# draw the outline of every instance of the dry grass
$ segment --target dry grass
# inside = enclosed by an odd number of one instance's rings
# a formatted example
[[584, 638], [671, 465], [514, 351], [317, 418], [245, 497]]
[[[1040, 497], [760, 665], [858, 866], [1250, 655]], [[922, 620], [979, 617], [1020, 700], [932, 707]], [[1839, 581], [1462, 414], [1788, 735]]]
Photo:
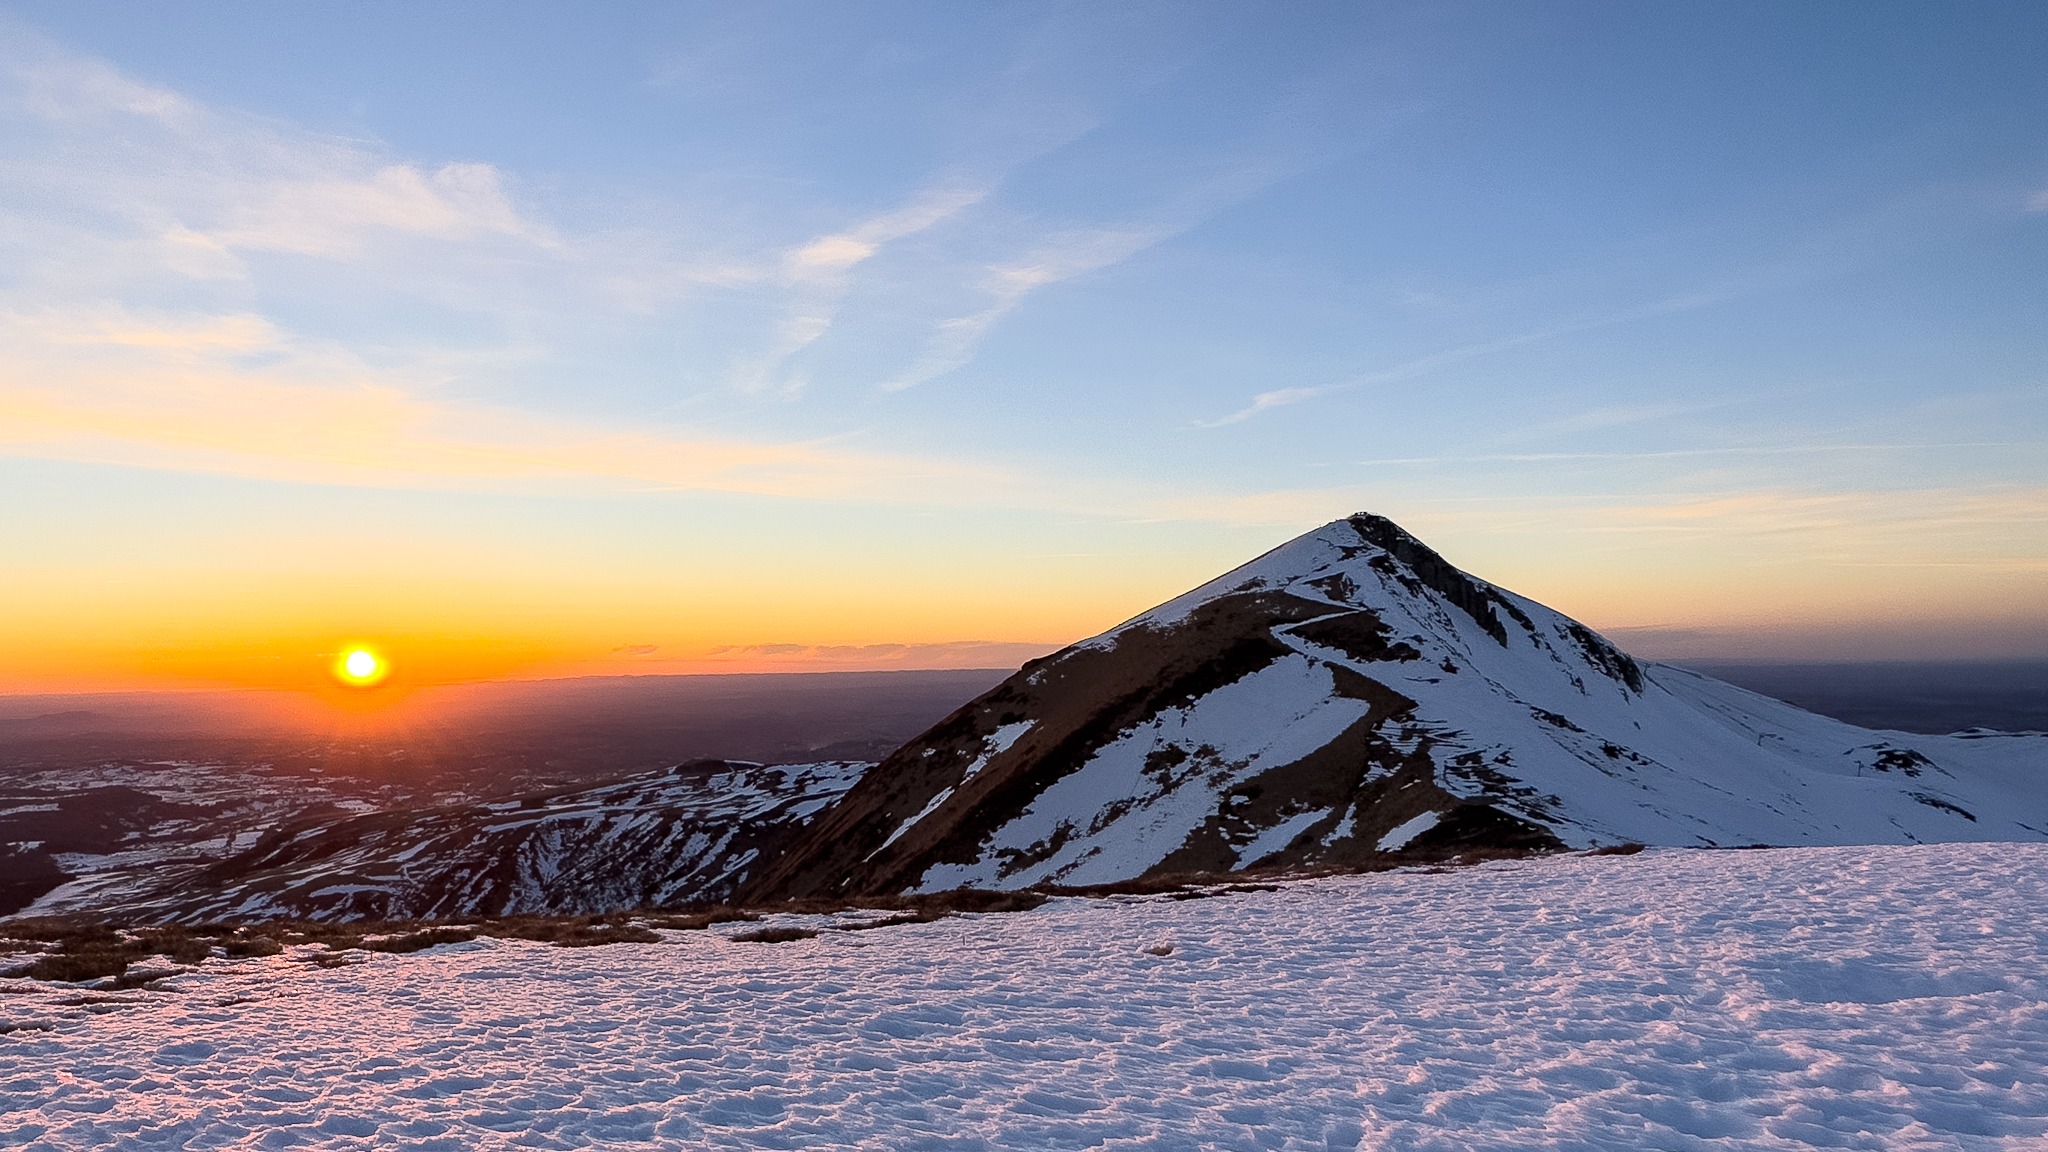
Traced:
[[436, 927], [399, 936], [364, 942], [362, 947], [377, 952], [402, 954], [415, 952], [443, 944], [470, 941], [477, 937], [477, 929], [466, 927]]
[[927, 923], [942, 919], [950, 913], [913, 911], [894, 915], [871, 921], [834, 925], [835, 930], [846, 931], [863, 931], [919, 923]]
[[652, 927], [679, 930], [701, 930], [720, 923], [759, 921], [760, 914], [720, 905], [696, 911], [649, 915], [644, 921]]
[[729, 939], [738, 942], [781, 943], [814, 938], [819, 935], [819, 929], [791, 928], [766, 928], [735, 934]]
[[[36, 958], [5, 975], [61, 982], [80, 982], [113, 977], [121, 981], [134, 963], [152, 956], [163, 956], [176, 966], [190, 967], [203, 963], [218, 949], [227, 956], [266, 955], [282, 950], [274, 941], [243, 929], [175, 925], [123, 928], [101, 924], [52, 919], [11, 922], [4, 927], [7, 937], [18, 944], [29, 944], [29, 949], [15, 948], [17, 955], [26, 951]], [[130, 982], [131, 987], [166, 974], [159, 970]]]
[[482, 935], [545, 942], [561, 947], [587, 947], [621, 943], [659, 943], [659, 934], [621, 914], [611, 916], [558, 918], [542, 917], [520, 917], [486, 921], [478, 928]]

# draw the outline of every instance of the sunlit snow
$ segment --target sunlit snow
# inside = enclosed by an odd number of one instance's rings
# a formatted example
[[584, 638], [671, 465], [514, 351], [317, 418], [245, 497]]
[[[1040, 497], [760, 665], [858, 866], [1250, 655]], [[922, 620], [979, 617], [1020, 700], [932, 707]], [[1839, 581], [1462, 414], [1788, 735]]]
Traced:
[[666, 932], [664, 943], [577, 949], [489, 940], [322, 970], [286, 956], [209, 964], [154, 991], [95, 992], [12, 979], [0, 1008], [0, 1147], [505, 1149], [510, 1147], [1528, 1149], [2040, 1148], [2048, 1130], [2048, 845], [1958, 844], [1576, 857], [1316, 880], [1204, 899], [1061, 899], [1036, 910], [766, 944], [735, 943], [709, 932]]

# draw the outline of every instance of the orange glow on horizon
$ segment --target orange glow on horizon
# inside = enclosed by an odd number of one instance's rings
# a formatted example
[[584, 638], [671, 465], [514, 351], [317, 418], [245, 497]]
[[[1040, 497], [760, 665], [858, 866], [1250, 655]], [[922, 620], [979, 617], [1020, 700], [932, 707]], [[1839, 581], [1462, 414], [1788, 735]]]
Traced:
[[[847, 580], [818, 591], [757, 580], [753, 584], [634, 581], [594, 589], [570, 584], [424, 577], [413, 583], [370, 581], [362, 589], [320, 578], [301, 581], [273, 574], [191, 573], [123, 584], [94, 583], [67, 572], [30, 583], [21, 592], [44, 610], [0, 623], [0, 693], [247, 689], [313, 693], [353, 712], [432, 686], [485, 681], [605, 676], [1014, 666], [1106, 628], [1164, 597], [1151, 588], [1052, 594], [1025, 583], [959, 580], [884, 586]], [[377, 659], [381, 675], [371, 690], [343, 664], [359, 648]]]
[[[961, 548], [889, 559], [850, 548], [843, 572], [761, 544], [744, 564], [703, 556], [583, 570], [579, 551], [436, 551], [421, 541], [348, 539], [348, 555], [369, 557], [370, 570], [336, 571], [333, 540], [248, 553], [227, 548], [201, 562], [107, 569], [29, 549], [7, 561], [11, 613], [0, 613], [0, 695], [226, 689], [300, 694], [353, 717], [390, 716], [404, 700], [448, 684], [585, 677], [1014, 667], [1126, 620], [1221, 573], [1263, 544], [1219, 535], [1215, 555], [1186, 549], [1025, 558]], [[2033, 562], [1966, 571], [1930, 562], [1864, 563], [1873, 553], [1843, 546], [1849, 563], [1737, 550], [1711, 536], [1622, 545], [1578, 531], [1499, 533], [1453, 522], [1448, 527], [1417, 524], [1454, 564], [1566, 613], [1655, 659], [1745, 654], [1784, 658], [2025, 658], [2048, 648], [2047, 575]], [[370, 676], [350, 675], [345, 662], [358, 650], [377, 661]]]

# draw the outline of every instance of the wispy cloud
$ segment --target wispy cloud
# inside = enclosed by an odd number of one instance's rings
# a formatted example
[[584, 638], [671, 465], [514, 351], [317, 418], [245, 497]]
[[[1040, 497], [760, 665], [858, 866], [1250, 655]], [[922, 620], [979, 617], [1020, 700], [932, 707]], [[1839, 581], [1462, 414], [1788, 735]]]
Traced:
[[787, 264], [791, 281], [834, 284], [855, 265], [874, 255], [881, 245], [925, 230], [982, 200], [990, 191], [985, 184], [963, 181], [947, 181], [919, 192], [898, 209], [869, 219], [849, 229], [818, 238], [790, 253]]
[[934, 323], [922, 351], [901, 371], [880, 386], [894, 393], [932, 381], [972, 362], [986, 334], [1039, 290], [1121, 264], [1181, 235], [1286, 180], [1365, 146], [1382, 129], [1399, 121], [1414, 110], [1407, 104], [1359, 82], [1358, 76], [1374, 74], [1368, 52], [1304, 79], [1272, 101], [1253, 128], [1239, 138], [1188, 149], [1149, 209], [1100, 222], [1039, 226], [1034, 218], [1024, 224], [1016, 256], [983, 264], [974, 287], [984, 298], [982, 307]]
[[322, 484], [431, 490], [613, 492], [710, 491], [907, 506], [1029, 509], [1098, 516], [1234, 519], [1185, 499], [1185, 485], [1046, 478], [996, 463], [863, 449], [842, 438], [797, 440], [745, 437], [682, 424], [622, 427], [437, 396], [432, 364], [380, 366], [333, 342], [293, 334], [254, 314], [143, 313], [110, 306], [88, 312], [0, 313], [0, 454]]
[[1730, 405], [1733, 401], [1721, 400], [1711, 403], [1687, 402], [1667, 402], [1606, 405], [1516, 429], [1509, 438], [1522, 440], [1543, 438], [1557, 434], [1606, 430], [1701, 413]]
[[[558, 246], [550, 231], [521, 213], [505, 192], [503, 174], [487, 163], [448, 163], [431, 167], [395, 160], [357, 142], [316, 134], [260, 118], [213, 111], [176, 93], [129, 80], [100, 61], [72, 56], [27, 34], [0, 54], [0, 101], [15, 114], [15, 159], [0, 165], [0, 182], [9, 188], [16, 242], [75, 253], [81, 239], [122, 264], [87, 263], [87, 272], [136, 275], [158, 270], [204, 278], [246, 274], [233, 258], [236, 252], [275, 252], [357, 261], [369, 255], [384, 234], [462, 242], [497, 236], [544, 248]], [[135, 262], [154, 253], [156, 268]]]
[[338, 346], [291, 336], [253, 315], [147, 316], [110, 308], [89, 316], [53, 313], [0, 315], [0, 444], [13, 453], [331, 483], [465, 488], [516, 481], [619, 481], [825, 499], [930, 500], [931, 485], [986, 494], [1022, 483], [999, 470], [854, 451], [822, 443], [782, 443], [642, 430], [628, 432], [426, 396], [430, 382], [400, 371], [376, 368]]
[[[1881, 570], [1973, 570], [1986, 577], [2048, 577], [2048, 489], [2038, 485], [1981, 484], [1951, 487], [1827, 490], [1787, 487], [1742, 490], [1564, 497], [1551, 492], [1479, 501], [1409, 500], [1417, 524], [1446, 546], [1482, 539], [1505, 567], [1546, 567], [1563, 554], [1574, 558], [1582, 583], [1598, 579], [1584, 574], [1584, 556], [1638, 551], [1646, 560], [1617, 566], [1668, 571], [1691, 586], [1680, 593], [1739, 604], [1762, 583], [1782, 582], [1785, 587], [1743, 609], [1747, 612], [1792, 611], [1798, 598], [1846, 609], [1856, 592], [1880, 604], [1887, 595], [1915, 598], [1919, 611], [1944, 601], [1959, 611], [1958, 596], [1985, 589], [1957, 583], [1888, 583]], [[1638, 585], [1629, 599], [1664, 604], [1653, 585]]]
[[448, 163], [429, 173], [411, 165], [391, 164], [352, 178], [336, 175], [318, 179], [286, 181], [260, 192], [214, 231], [192, 233], [201, 240], [228, 249], [282, 252], [342, 259], [361, 257], [372, 232], [386, 230], [445, 240], [463, 241], [493, 235], [524, 239], [546, 248], [559, 244], [542, 227], [525, 219], [506, 197], [499, 171], [486, 163]]
[[[1581, 300], [1593, 295], [1608, 295], [1611, 307], [1589, 308], [1545, 322], [1525, 323], [1521, 330], [1459, 344], [1313, 388], [1318, 397], [1433, 375], [1462, 364], [1570, 336], [1690, 312], [1848, 272], [1911, 247], [1954, 227], [1962, 206], [1952, 193], [1935, 190], [1901, 196], [1784, 241], [1776, 251], [1752, 254], [1746, 261], [1717, 275], [1675, 274], [1661, 291], [1636, 285], [1634, 301], [1597, 286], [1602, 281], [1631, 282], [1639, 277], [1624, 264], [1567, 269], [1556, 274], [1496, 285], [1463, 305], [1541, 314], [1554, 299]], [[1261, 413], [1255, 404], [1224, 419], [1235, 423]], [[1636, 406], [1617, 406], [1607, 413], [1629, 423]], [[1433, 311], [1455, 311], [1450, 300], [1431, 293]], [[2048, 210], [2048, 190], [2028, 202], [2034, 210]], [[1560, 423], [1525, 432], [1573, 431]]]
[[[1608, 314], [1559, 323], [1495, 339], [1454, 347], [1326, 385], [1282, 389], [1256, 394], [1250, 404], [1219, 419], [1195, 422], [1199, 427], [1219, 427], [1244, 422], [1271, 409], [1331, 395], [1422, 376], [1467, 361], [1560, 337], [1708, 305], [1723, 297], [1717, 292], [1699, 292], [1670, 297]], [[1611, 425], [1597, 422], [1604, 419], [1616, 424], [1653, 417], [1635, 414], [1634, 408], [1617, 408], [1598, 416], [1588, 415], [1579, 429]], [[1556, 430], [1571, 430], [1565, 424], [1559, 424]]]
[[1037, 236], [1016, 258], [984, 265], [977, 289], [987, 300], [981, 309], [938, 322], [920, 354], [901, 372], [881, 386], [884, 391], [897, 392], [934, 380], [969, 363], [989, 330], [1038, 290], [1120, 264], [1209, 220], [1221, 212], [1324, 160], [1317, 141], [1301, 139], [1295, 125], [1270, 129], [1265, 137], [1210, 155], [1150, 212], [1106, 225], [1055, 229]]
[[[1628, 533], [1740, 534], [1796, 542], [1803, 552], [1838, 549], [1844, 533], [1891, 554], [1856, 556], [1859, 563], [1886, 562], [1925, 567], [1931, 557], [1925, 547], [1893, 550], [1903, 537], [1922, 536], [1932, 527], [1967, 525], [1995, 533], [2024, 529], [2037, 536], [2048, 523], [2048, 488], [1995, 484], [1981, 487], [1837, 492], [1776, 491], [1674, 498], [1661, 503], [1637, 503], [1594, 510], [1593, 519], [1598, 530]], [[2048, 572], [2048, 557], [2007, 546], [1992, 549], [2005, 554], [2000, 562]]]
[[[900, 390], [966, 364], [989, 329], [1036, 291], [1127, 260], [1315, 161], [1313, 149], [1280, 134], [1200, 157], [1154, 184], [1155, 207], [1120, 221], [1045, 226], [1017, 203], [983, 211], [1018, 170], [1089, 133], [1100, 121], [1086, 101], [1024, 66], [972, 120], [971, 140], [901, 203], [808, 239], [682, 220], [673, 211], [609, 212], [600, 231], [551, 219], [514, 174], [485, 163], [402, 156], [374, 141], [344, 139], [194, 101], [29, 36], [0, 45], [0, 109], [18, 146], [0, 160], [0, 254], [20, 275], [0, 296], [0, 436], [14, 453], [336, 483], [402, 485], [631, 481], [634, 485], [1137, 514], [1171, 486], [1082, 477], [1031, 480], [1016, 470], [900, 451], [858, 451], [867, 414], [825, 413], [783, 423], [753, 416], [748, 395], [794, 395], [815, 366], [801, 358], [842, 323], [848, 297], [896, 243], [945, 227], [953, 231], [887, 272], [886, 337], [866, 339], [877, 367], [902, 354], [894, 333], [918, 332], [906, 371], [864, 376]], [[647, 380], [652, 356], [629, 363], [565, 352], [565, 344], [651, 344], [673, 328], [698, 341], [676, 375], [712, 399], [683, 410], [675, 382]], [[656, 394], [638, 408], [600, 403], [611, 390]], [[264, 308], [272, 300], [293, 300], [290, 315]], [[650, 418], [688, 409], [689, 424]], [[965, 295], [979, 306], [948, 315]]]
[[1044, 244], [1016, 261], [989, 266], [979, 290], [991, 299], [982, 310], [939, 322], [921, 354], [898, 376], [882, 385], [884, 391], [900, 391], [933, 380], [968, 363], [990, 328], [1040, 288], [1118, 264], [1169, 237], [1176, 229], [1161, 225], [1111, 229], [1078, 230], [1051, 237]]
[[789, 379], [783, 371], [790, 358], [828, 333], [849, 289], [854, 268], [877, 254], [884, 245], [929, 229], [981, 201], [990, 193], [987, 183], [954, 178], [922, 190], [897, 209], [870, 218], [850, 228], [814, 239], [785, 253], [782, 262], [783, 281], [793, 289], [793, 298], [767, 350], [740, 367], [738, 377], [745, 391], [781, 390], [790, 393], [801, 388], [801, 381]]
[[1955, 442], [1815, 443], [1792, 445], [1734, 445], [1700, 448], [1636, 451], [1464, 454], [1366, 459], [1355, 462], [1361, 465], [1374, 466], [1492, 463], [1535, 463], [1598, 460], [1652, 460], [1718, 457], [1763, 456], [1794, 456], [1814, 454], [1937, 451], [1968, 449], [2048, 447], [2026, 441], [1959, 441]]
[[1197, 427], [1212, 428], [1239, 423], [1271, 409], [1294, 404], [1315, 398], [1335, 390], [1335, 386], [1303, 387], [1278, 389], [1257, 394], [1249, 405], [1225, 416], [1209, 421], [1195, 421]]

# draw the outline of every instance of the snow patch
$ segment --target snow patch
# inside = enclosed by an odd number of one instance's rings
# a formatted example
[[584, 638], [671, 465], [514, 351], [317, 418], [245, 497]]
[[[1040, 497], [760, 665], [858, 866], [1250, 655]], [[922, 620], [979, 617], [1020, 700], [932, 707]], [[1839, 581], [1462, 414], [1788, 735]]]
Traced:
[[1440, 815], [1432, 810], [1407, 821], [1391, 830], [1382, 837], [1376, 846], [1379, 851], [1397, 851], [1405, 847], [1417, 837], [1439, 824]]
[[1268, 856], [1287, 848], [1298, 835], [1329, 815], [1329, 810], [1312, 810], [1295, 815], [1264, 831], [1254, 840], [1238, 849], [1238, 867], [1247, 867]]
[[974, 778], [996, 756], [1008, 750], [1025, 733], [1035, 726], [1036, 721], [1023, 721], [1001, 726], [984, 741], [984, 750], [965, 770], [961, 783]]
[[892, 845], [918, 823], [935, 811], [954, 794], [954, 787], [949, 786], [934, 795], [924, 808], [900, 824], [880, 846], [865, 859], [871, 859]]

